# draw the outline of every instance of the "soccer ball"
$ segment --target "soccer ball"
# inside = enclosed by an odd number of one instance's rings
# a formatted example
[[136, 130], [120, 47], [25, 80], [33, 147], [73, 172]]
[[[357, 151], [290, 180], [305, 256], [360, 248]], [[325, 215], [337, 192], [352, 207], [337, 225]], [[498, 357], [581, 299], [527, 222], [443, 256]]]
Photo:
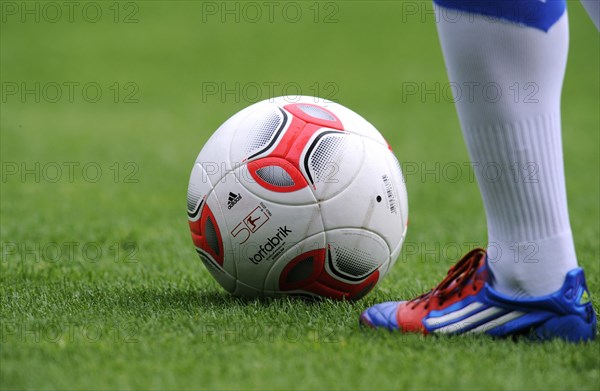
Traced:
[[320, 296], [338, 299], [359, 299], [369, 292], [391, 268], [399, 254], [406, 233], [408, 211], [406, 190], [400, 165], [383, 137], [370, 123], [354, 112], [339, 104], [305, 96], [285, 96], [256, 103], [239, 112], [221, 125], [202, 149], [192, 169], [187, 197], [188, 220], [195, 248], [206, 268], [227, 291], [239, 296]]

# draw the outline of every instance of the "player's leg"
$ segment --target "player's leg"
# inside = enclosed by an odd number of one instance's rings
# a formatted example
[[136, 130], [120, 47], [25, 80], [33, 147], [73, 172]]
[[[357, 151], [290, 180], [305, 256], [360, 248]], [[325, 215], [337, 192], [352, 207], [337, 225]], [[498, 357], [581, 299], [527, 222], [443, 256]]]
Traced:
[[[562, 156], [560, 120], [560, 98], [568, 48], [568, 24], [565, 1], [511, 0], [498, 1], [482, 0], [435, 0], [439, 33], [450, 79], [462, 92], [456, 104], [462, 129], [474, 166], [486, 209], [489, 241], [489, 263], [483, 251], [472, 251], [452, 269], [446, 279], [430, 293], [408, 303], [373, 307], [363, 313], [362, 322], [374, 326], [383, 325], [408, 331], [439, 332], [485, 331], [495, 335], [505, 335], [536, 327], [539, 335], [560, 336], [575, 340], [592, 338], [595, 333], [595, 317], [589, 301], [582, 270], [578, 268], [568, 216]], [[569, 312], [562, 313], [560, 309], [550, 318], [545, 318], [540, 309], [553, 300], [577, 289]], [[575, 334], [556, 331], [565, 327], [576, 330]]]
[[[568, 20], [564, 1], [549, 1], [545, 4], [535, 0], [501, 1], [471, 1], [437, 0], [439, 35], [450, 81], [464, 90], [456, 105], [461, 125], [483, 198], [487, 217], [490, 267], [496, 278], [494, 285], [500, 292], [513, 296], [538, 296], [553, 292], [560, 288], [567, 272], [578, 265], [568, 215], [562, 153], [560, 102], [568, 49]], [[458, 21], [451, 20], [450, 12], [476, 6], [482, 14], [464, 13]]]
[[593, 21], [597, 29], [600, 30], [600, 0], [580, 0], [582, 4], [588, 13], [590, 17]]

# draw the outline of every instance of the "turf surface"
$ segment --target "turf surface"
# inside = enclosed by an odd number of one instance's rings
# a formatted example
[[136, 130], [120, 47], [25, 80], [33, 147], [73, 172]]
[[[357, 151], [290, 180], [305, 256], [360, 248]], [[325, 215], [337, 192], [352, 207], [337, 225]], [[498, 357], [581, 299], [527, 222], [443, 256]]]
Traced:
[[[3, 2], [1, 32], [1, 215], [0, 312], [1, 316], [0, 389], [450, 389], [598, 389], [600, 373], [599, 341], [581, 347], [558, 342], [539, 344], [476, 337], [462, 338], [425, 338], [359, 329], [356, 318], [364, 307], [383, 300], [409, 298], [438, 282], [459, 253], [485, 241], [485, 220], [477, 187], [466, 164], [468, 160], [452, 102], [444, 89], [447, 81], [429, 2], [354, 1], [350, 2], [303, 2], [277, 3], [271, 18], [261, 2], [261, 18], [243, 3], [229, 2], [224, 6], [240, 10], [221, 21], [223, 2], [161, 1], [97, 2], [82, 14], [85, 2], [74, 9], [72, 22], [63, 2], [60, 18], [42, 2], [26, 2], [35, 14], [22, 16], [24, 2]], [[216, 284], [198, 260], [190, 240], [184, 208], [189, 169], [203, 143], [222, 121], [246, 105], [272, 94], [300, 93], [330, 97], [361, 113], [382, 131], [407, 169], [411, 224], [402, 256], [386, 280], [360, 302], [307, 302], [292, 300], [241, 300], [230, 297]], [[593, 299], [600, 299], [599, 203], [599, 38], [578, 2], [570, 2], [571, 46], [563, 100], [564, 143], [570, 210], [580, 263], [585, 267]], [[437, 88], [439, 92], [423, 96], [407, 94], [407, 88]]]

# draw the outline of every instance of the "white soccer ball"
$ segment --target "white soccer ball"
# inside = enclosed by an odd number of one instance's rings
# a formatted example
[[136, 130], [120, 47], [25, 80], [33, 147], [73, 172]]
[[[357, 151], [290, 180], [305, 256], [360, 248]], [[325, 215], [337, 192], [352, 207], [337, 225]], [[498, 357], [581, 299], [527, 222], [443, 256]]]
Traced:
[[391, 268], [399, 254], [406, 233], [408, 213], [407, 194], [400, 165], [381, 134], [365, 119], [342, 105], [313, 97], [285, 96], [256, 103], [235, 114], [216, 131], [201, 150], [192, 169], [187, 198], [188, 216], [193, 242], [202, 261], [210, 273], [227, 291], [240, 296], [277, 296], [281, 295], [320, 296], [341, 299], [359, 299], [371, 290]]

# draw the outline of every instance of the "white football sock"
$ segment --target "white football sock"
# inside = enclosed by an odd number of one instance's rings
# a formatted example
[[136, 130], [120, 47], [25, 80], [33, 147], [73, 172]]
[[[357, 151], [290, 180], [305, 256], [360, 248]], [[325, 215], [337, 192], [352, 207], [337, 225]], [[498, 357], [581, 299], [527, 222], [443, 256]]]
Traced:
[[487, 215], [489, 263], [494, 276], [493, 287], [503, 293], [517, 297], [546, 295], [562, 287], [566, 273], [577, 266], [577, 262], [567, 207], [561, 139], [560, 99], [568, 49], [568, 19], [566, 11], [547, 31], [484, 16], [465, 13], [459, 19], [444, 17], [448, 10], [436, 5], [438, 16], [438, 30], [450, 80], [461, 90], [462, 96], [456, 95], [456, 105], [461, 125], [482, 194]]
[[600, 31], [600, 0], [580, 0], [582, 4], [588, 13], [593, 22], [598, 30]]

